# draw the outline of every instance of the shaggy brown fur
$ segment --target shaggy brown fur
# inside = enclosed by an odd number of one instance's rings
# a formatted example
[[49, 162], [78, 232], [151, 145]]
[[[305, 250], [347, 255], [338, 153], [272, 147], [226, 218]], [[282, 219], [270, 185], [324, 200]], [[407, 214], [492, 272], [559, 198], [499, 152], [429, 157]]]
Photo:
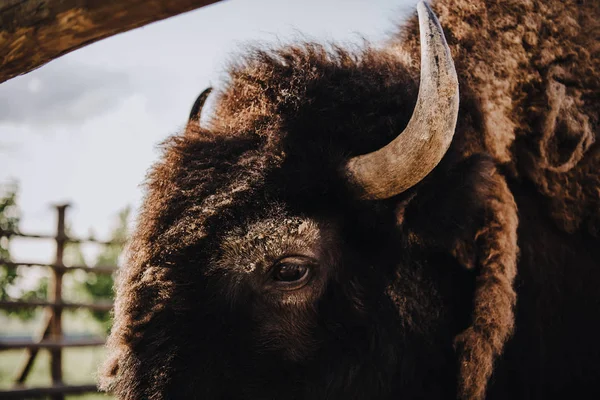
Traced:
[[[114, 326], [108, 344], [110, 351], [101, 384], [122, 399], [227, 398], [333, 398], [449, 398], [474, 399], [488, 398], [535, 398], [582, 393], [600, 374], [593, 361], [600, 349], [594, 342], [599, 308], [594, 306], [595, 284], [600, 284], [598, 235], [600, 211], [597, 134], [599, 117], [599, 5], [590, 1], [440, 1], [434, 5], [451, 46], [461, 84], [461, 107], [454, 143], [441, 164], [417, 186], [387, 201], [358, 201], [340, 169], [350, 157], [379, 149], [406, 126], [417, 97], [419, 48], [414, 18], [386, 49], [367, 48], [356, 53], [309, 44], [252, 52], [231, 68], [228, 82], [218, 95], [216, 110], [208, 122], [189, 124], [185, 133], [166, 142], [164, 157], [149, 176], [148, 193], [117, 289]], [[297, 251], [318, 254], [319, 269], [308, 287], [284, 296], [263, 287], [253, 277], [263, 275], [271, 260]], [[569, 370], [577, 356], [588, 370], [578, 373]], [[300, 226], [310, 226], [310, 241], [299, 234]], [[556, 349], [569, 344], [568, 355]], [[584, 274], [585, 286], [575, 283]], [[518, 243], [522, 253], [517, 269]], [[543, 198], [548, 211], [539, 209]]]
[[458, 349], [460, 370], [459, 397], [465, 399], [478, 399], [484, 396], [487, 379], [491, 376], [494, 358], [501, 354], [505, 343], [512, 331], [514, 323], [513, 308], [515, 304], [516, 296], [512, 286], [516, 273], [517, 223], [516, 206], [513, 198], [506, 184], [496, 171], [492, 171], [490, 178], [495, 184], [491, 186], [493, 193], [487, 204], [486, 220], [475, 236], [477, 247], [476, 256], [480, 263], [477, 287], [474, 296], [473, 325], [455, 339], [455, 344]]
[[[544, 0], [459, 0], [434, 2], [433, 7], [441, 22], [454, 57], [462, 88], [472, 92], [481, 108], [484, 129], [464, 136], [461, 146], [464, 155], [486, 152], [508, 167], [514, 175], [531, 181], [546, 198], [548, 209], [558, 226], [568, 232], [584, 229], [596, 236], [600, 228], [600, 197], [597, 189], [600, 185], [600, 154], [596, 142], [600, 117], [600, 2], [591, 0], [548, 1]], [[402, 31], [400, 49], [409, 53], [413, 60], [419, 61], [418, 27], [414, 17]]]
[[[455, 144], [464, 155], [484, 152], [493, 156], [514, 178], [530, 180], [544, 197], [548, 212], [559, 228], [571, 233], [584, 229], [596, 238], [600, 228], [600, 146], [595, 143], [600, 130], [600, 3], [595, 1], [565, 1], [460, 0], [451, 2], [437, 1], [433, 7], [440, 19], [453, 54], [462, 89], [471, 92], [480, 108], [482, 121], [480, 129], [468, 130]], [[464, 398], [481, 398], [491, 370], [492, 355], [502, 348], [483, 343], [480, 353], [486, 353], [488, 371], [465, 371], [463, 392]], [[413, 60], [419, 60], [418, 26], [414, 17], [402, 31], [400, 44], [394, 44], [399, 50], [408, 52]], [[507, 338], [502, 332], [498, 338], [502, 341]], [[482, 315], [492, 315], [486, 309]]]

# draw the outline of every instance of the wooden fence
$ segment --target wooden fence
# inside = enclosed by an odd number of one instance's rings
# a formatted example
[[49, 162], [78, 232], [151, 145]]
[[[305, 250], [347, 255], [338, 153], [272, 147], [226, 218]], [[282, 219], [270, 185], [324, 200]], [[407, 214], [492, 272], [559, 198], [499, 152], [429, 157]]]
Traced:
[[[10, 350], [22, 348], [27, 349], [25, 360], [19, 368], [15, 378], [15, 385], [9, 390], [0, 390], [0, 398], [22, 399], [27, 398], [49, 397], [53, 400], [64, 400], [65, 394], [77, 394], [96, 391], [96, 385], [92, 383], [80, 385], [70, 385], [63, 382], [62, 365], [62, 349], [73, 347], [96, 346], [103, 346], [105, 341], [102, 337], [87, 339], [69, 339], [65, 337], [62, 326], [62, 311], [66, 309], [85, 308], [95, 310], [109, 310], [113, 307], [111, 302], [83, 303], [69, 303], [63, 301], [62, 291], [64, 274], [77, 270], [102, 274], [113, 274], [118, 268], [114, 266], [102, 266], [92, 267], [80, 265], [66, 266], [63, 261], [63, 256], [66, 244], [71, 243], [97, 243], [103, 245], [115, 245], [121, 243], [100, 241], [93, 238], [79, 239], [68, 237], [65, 228], [65, 212], [69, 205], [57, 205], [56, 209], [57, 215], [57, 226], [55, 235], [42, 235], [0, 231], [0, 236], [32, 238], [33, 239], [51, 239], [55, 241], [56, 247], [55, 259], [53, 263], [15, 262], [8, 260], [0, 260], [0, 264], [10, 268], [16, 268], [20, 266], [40, 266], [50, 268], [52, 272], [48, 290], [48, 299], [44, 301], [0, 301], [0, 309], [7, 309], [19, 307], [45, 307], [47, 311], [43, 326], [39, 335], [31, 340], [13, 341], [4, 341], [0, 337], [0, 351]], [[37, 355], [40, 349], [47, 349], [50, 354], [50, 371], [53, 385], [46, 387], [26, 387], [25, 383]]]

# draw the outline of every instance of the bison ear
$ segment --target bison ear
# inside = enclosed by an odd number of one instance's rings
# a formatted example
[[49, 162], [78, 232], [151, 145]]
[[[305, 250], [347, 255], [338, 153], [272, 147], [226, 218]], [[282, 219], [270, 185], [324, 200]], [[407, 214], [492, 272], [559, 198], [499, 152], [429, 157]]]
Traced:
[[491, 375], [494, 360], [502, 351], [506, 341], [512, 333], [514, 322], [513, 310], [516, 298], [513, 287], [518, 252], [517, 241], [517, 228], [518, 222], [516, 204], [504, 178], [499, 172], [492, 160], [484, 156], [471, 156], [446, 173], [440, 173], [422, 186], [406, 208], [403, 227], [417, 235], [424, 244], [437, 247], [454, 255], [459, 262], [476, 273], [476, 285], [473, 297], [470, 326], [454, 339], [458, 362], [458, 399], [483, 400], [488, 379]]

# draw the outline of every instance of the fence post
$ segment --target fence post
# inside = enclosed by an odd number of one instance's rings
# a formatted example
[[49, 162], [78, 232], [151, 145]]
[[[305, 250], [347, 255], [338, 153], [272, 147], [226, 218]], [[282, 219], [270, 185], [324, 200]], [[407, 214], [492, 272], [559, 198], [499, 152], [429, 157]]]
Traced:
[[[67, 238], [65, 228], [65, 214], [68, 204], [56, 205], [57, 215], [56, 248], [56, 254], [55, 263], [57, 267], [52, 269], [52, 277], [49, 287], [49, 291], [50, 301], [58, 304], [62, 303], [62, 280], [64, 272], [63, 254]], [[62, 374], [62, 350], [59, 346], [50, 350], [51, 356], [51, 369], [52, 381], [54, 385], [63, 383]], [[54, 306], [52, 309], [53, 314], [50, 329], [50, 336], [52, 340], [58, 341], [62, 341], [63, 337], [62, 326], [62, 306]], [[64, 400], [64, 394], [56, 394], [52, 396], [52, 400]]]

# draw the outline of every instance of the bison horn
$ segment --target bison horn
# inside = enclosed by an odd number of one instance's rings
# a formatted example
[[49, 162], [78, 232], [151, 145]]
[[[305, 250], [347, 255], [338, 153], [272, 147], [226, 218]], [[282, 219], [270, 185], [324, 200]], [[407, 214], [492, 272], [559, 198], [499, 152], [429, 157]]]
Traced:
[[194, 122], [198, 124], [200, 123], [201, 112], [205, 102], [208, 96], [212, 91], [212, 87], [209, 87], [203, 91], [197, 98], [194, 103], [190, 112], [188, 123]]
[[452, 58], [441, 27], [435, 15], [428, 5], [422, 1], [417, 4], [420, 31], [421, 53], [421, 78], [417, 102], [409, 122], [404, 131], [391, 142], [379, 150], [351, 158], [346, 165], [346, 171], [352, 183], [360, 188], [363, 199], [382, 199], [391, 197], [404, 191], [418, 183], [435, 168], [449, 148], [456, 126], [459, 104], [459, 94], [458, 81]]

